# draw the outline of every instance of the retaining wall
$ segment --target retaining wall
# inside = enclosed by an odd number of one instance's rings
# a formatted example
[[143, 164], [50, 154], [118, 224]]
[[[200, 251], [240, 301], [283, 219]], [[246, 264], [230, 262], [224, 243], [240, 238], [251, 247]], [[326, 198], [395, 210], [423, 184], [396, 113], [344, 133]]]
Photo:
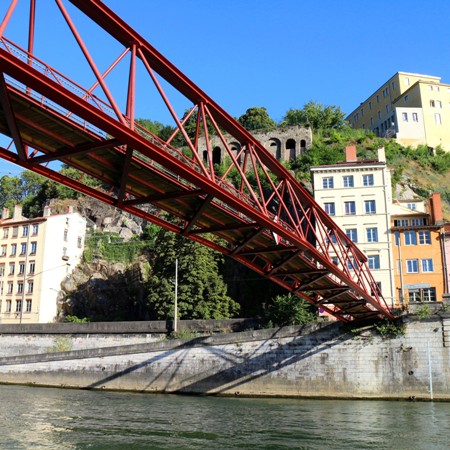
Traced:
[[57, 335], [1, 334], [0, 382], [85, 388], [230, 395], [359, 398], [409, 398], [450, 400], [450, 382], [449, 352], [450, 340], [450, 318], [435, 317], [425, 321], [405, 320], [406, 335], [385, 339], [373, 328], [351, 331], [337, 323], [223, 334], [184, 340], [161, 340], [150, 333], [116, 334], [112, 337], [100, 334], [61, 334]]

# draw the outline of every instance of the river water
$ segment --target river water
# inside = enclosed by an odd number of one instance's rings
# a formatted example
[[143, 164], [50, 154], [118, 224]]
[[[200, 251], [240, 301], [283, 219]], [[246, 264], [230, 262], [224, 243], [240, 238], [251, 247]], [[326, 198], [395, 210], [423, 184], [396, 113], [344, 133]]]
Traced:
[[59, 389], [17, 386], [0, 386], [0, 449], [128, 449], [334, 449], [438, 450], [450, 448], [450, 403], [377, 401], [271, 399], [224, 398]]

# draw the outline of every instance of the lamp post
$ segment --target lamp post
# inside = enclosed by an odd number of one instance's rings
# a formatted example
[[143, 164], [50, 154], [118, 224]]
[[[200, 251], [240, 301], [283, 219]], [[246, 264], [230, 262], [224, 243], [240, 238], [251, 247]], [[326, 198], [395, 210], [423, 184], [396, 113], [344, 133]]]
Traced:
[[175, 264], [175, 285], [174, 306], [174, 319], [173, 330], [176, 334], [177, 331], [178, 309], [178, 304], [177, 306], [178, 300], [178, 259], [176, 259]]

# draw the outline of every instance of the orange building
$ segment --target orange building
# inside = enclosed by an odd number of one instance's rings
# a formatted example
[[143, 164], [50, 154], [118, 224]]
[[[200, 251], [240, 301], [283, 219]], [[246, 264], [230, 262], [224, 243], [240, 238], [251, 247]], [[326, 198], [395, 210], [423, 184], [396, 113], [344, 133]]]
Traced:
[[422, 200], [403, 201], [392, 204], [391, 226], [393, 249], [395, 284], [397, 293], [396, 298], [396, 307], [405, 309], [409, 309], [410, 304], [416, 302], [437, 302], [442, 301], [445, 288], [445, 283], [442, 242], [441, 235], [444, 226], [440, 193], [435, 193], [430, 198], [427, 207]]

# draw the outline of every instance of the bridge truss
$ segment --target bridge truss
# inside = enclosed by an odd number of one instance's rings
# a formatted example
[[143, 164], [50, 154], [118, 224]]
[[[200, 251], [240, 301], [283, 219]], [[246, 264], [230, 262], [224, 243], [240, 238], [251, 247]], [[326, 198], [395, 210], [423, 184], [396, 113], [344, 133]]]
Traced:
[[[289, 172], [246, 130], [141, 36], [99, 0], [69, 0], [72, 4], [123, 47], [122, 53], [103, 72], [89, 50], [63, 0], [54, 0], [95, 77], [95, 83], [88, 88], [83, 87], [34, 55], [36, 0], [30, 0], [29, 22], [23, 26], [28, 35], [28, 48], [23, 48], [7, 37], [8, 27], [19, 0], [11, 0], [0, 28], [0, 132], [11, 138], [11, 146], [0, 148], [0, 157], [221, 252], [235, 259], [344, 322], [393, 317], [367, 265], [367, 258], [347, 237]], [[136, 81], [138, 64], [148, 76], [144, 90], [154, 89], [175, 123], [174, 133], [164, 141], [135, 122], [135, 103], [140, 93]], [[126, 103], [123, 107], [108, 86], [108, 77], [122, 61], [127, 61]], [[50, 167], [53, 161], [63, 162], [100, 181], [102, 188], [95, 188], [65, 176]], [[212, 135], [219, 138], [227, 154], [219, 169], [213, 162]], [[189, 109], [180, 115], [169, 99], [174, 90], [190, 104]], [[229, 147], [229, 135], [240, 144], [239, 150]]]

